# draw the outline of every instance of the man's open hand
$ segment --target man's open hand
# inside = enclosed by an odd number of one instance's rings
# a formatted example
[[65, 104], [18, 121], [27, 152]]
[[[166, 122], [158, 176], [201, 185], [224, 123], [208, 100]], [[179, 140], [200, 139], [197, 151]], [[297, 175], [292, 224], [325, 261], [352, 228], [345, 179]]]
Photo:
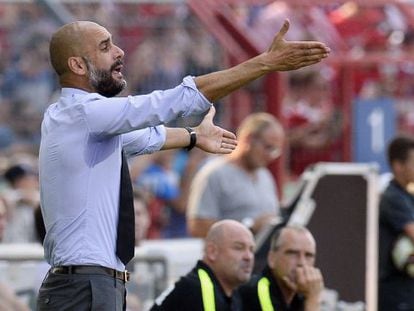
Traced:
[[199, 126], [195, 127], [194, 129], [197, 135], [197, 141], [196, 146], [201, 149], [207, 152], [221, 154], [227, 154], [232, 152], [236, 148], [237, 142], [235, 134], [234, 134], [213, 124], [213, 118], [216, 112], [215, 108], [212, 106], [207, 114], [202, 121]]
[[268, 67], [269, 72], [276, 71], [285, 71], [294, 70], [317, 63], [328, 56], [331, 50], [323, 43], [315, 41], [286, 41], [284, 38], [289, 28], [290, 24], [288, 20], [285, 20], [283, 25], [274, 38], [272, 43], [267, 52], [261, 54], [265, 65]]

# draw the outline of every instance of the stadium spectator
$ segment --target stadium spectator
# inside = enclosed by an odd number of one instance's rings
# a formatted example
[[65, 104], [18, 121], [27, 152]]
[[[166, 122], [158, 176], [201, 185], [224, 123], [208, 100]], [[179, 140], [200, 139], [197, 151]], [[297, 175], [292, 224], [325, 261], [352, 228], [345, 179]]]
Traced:
[[[150, 203], [150, 207], [159, 209], [158, 214], [153, 210], [150, 211], [151, 215], [164, 218], [162, 222], [158, 220], [161, 225], [159, 229], [161, 238], [174, 238], [187, 236], [186, 232], [185, 217], [185, 209], [180, 204], [181, 189], [180, 188], [180, 176], [172, 167], [174, 158], [176, 155], [176, 150], [166, 150], [153, 154], [152, 161], [148, 167], [140, 174], [135, 182], [137, 187], [145, 190], [151, 193], [152, 199]], [[153, 224], [158, 221], [153, 218]]]
[[210, 161], [196, 174], [190, 190], [187, 215], [189, 232], [196, 237], [204, 237], [212, 224], [220, 219], [233, 219], [244, 223], [256, 233], [275, 217], [279, 216], [279, 205], [276, 186], [273, 178], [266, 166], [280, 155], [282, 151], [284, 132], [278, 120], [268, 113], [256, 113], [248, 116], [240, 125], [237, 134], [239, 141], [237, 148], [233, 153]]
[[411, 137], [397, 136], [389, 143], [388, 150], [388, 159], [389, 165], [393, 174], [393, 178], [381, 196], [379, 210], [380, 214], [379, 225], [379, 278], [378, 311], [414, 310], [414, 278], [405, 271], [397, 268], [392, 258], [393, 248], [398, 238], [402, 235], [408, 236], [411, 241], [414, 242], [414, 198], [413, 193], [409, 192], [409, 185], [414, 182], [414, 141]]
[[25, 164], [11, 165], [5, 172], [3, 177], [8, 183], [10, 187], [3, 191], [3, 193], [10, 206], [8, 226], [7, 227], [4, 236], [4, 242], [12, 243], [19, 242], [36, 242], [37, 240], [35, 229], [34, 210], [38, 206], [40, 198], [39, 191], [38, 176], [34, 169]]
[[239, 291], [243, 301], [243, 310], [254, 311], [269, 310], [286, 311], [290, 310], [295, 311], [319, 311], [321, 304], [321, 296], [324, 285], [322, 275], [318, 268], [314, 267], [316, 252], [316, 244], [312, 235], [306, 228], [297, 226], [286, 226], [276, 231], [272, 237], [271, 245], [267, 259], [268, 265], [263, 271], [261, 275], [253, 277], [250, 282], [240, 287]]
[[[6, 283], [0, 282], [0, 311], [28, 311], [30, 310], [19, 298], [15, 293], [13, 289]], [[7, 203], [5, 199], [0, 195], [0, 242], [3, 242], [4, 234], [8, 224], [7, 215], [8, 210], [7, 209]]]
[[177, 310], [186, 311], [219, 310], [223, 311], [237, 310], [241, 310], [240, 299], [237, 295], [233, 295], [234, 290], [240, 285], [248, 281], [250, 278], [254, 262], [254, 247], [255, 245], [252, 233], [246, 229], [244, 225], [233, 220], [223, 220], [214, 224], [210, 229], [205, 239], [204, 252], [203, 257], [189, 273], [178, 280], [172, 288], [167, 288], [156, 300], [151, 310], [173, 311]]
[[[200, 164], [207, 154], [201, 150], [195, 149], [190, 152], [183, 150], [167, 150], [152, 155], [146, 168], [142, 168], [135, 180], [136, 187], [143, 190], [148, 198], [148, 208], [151, 221], [148, 234], [149, 239], [164, 238], [179, 238], [188, 237], [186, 222], [186, 211], [189, 188], [192, 179]], [[148, 162], [148, 156], [144, 161]], [[141, 158], [136, 161], [140, 162]]]
[[146, 239], [147, 235], [147, 231], [149, 227], [150, 221], [148, 212], [147, 207], [147, 201], [146, 197], [143, 192], [138, 190], [139, 189], [134, 189], [133, 196], [134, 194], [134, 201], [135, 223], [135, 245], [138, 246], [142, 240]]

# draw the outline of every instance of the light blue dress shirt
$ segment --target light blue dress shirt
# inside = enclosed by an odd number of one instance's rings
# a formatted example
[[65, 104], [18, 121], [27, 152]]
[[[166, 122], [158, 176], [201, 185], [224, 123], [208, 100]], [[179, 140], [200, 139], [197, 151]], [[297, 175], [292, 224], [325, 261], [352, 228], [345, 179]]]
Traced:
[[197, 89], [192, 77], [186, 77], [181, 85], [169, 90], [153, 92], [147, 95], [107, 98], [95, 93], [89, 93], [78, 89], [63, 88], [59, 100], [50, 106], [45, 113], [41, 129], [41, 143], [39, 155], [39, 165], [41, 196], [41, 205], [47, 231], [44, 243], [45, 257], [51, 266], [70, 265], [99, 265], [123, 271], [125, 267], [115, 254], [119, 204], [121, 153], [122, 147], [128, 156], [155, 152], [161, 148], [165, 141], [165, 129], [163, 124], [175, 119], [193, 114], [200, 114], [208, 110], [212, 104]]

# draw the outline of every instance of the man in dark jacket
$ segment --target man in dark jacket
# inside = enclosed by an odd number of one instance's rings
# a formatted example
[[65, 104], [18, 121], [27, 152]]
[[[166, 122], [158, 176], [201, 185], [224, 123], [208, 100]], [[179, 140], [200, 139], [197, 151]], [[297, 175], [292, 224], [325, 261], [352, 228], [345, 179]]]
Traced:
[[412, 244], [414, 241], [414, 195], [410, 190], [410, 186], [414, 181], [414, 141], [413, 137], [397, 136], [389, 143], [388, 150], [388, 159], [389, 165], [393, 174], [393, 178], [383, 193], [380, 200], [379, 219], [379, 280], [378, 303], [378, 311], [414, 310], [414, 276], [404, 269], [400, 269], [393, 260], [392, 253], [398, 239], [403, 236], [407, 237]]
[[320, 309], [321, 294], [324, 286], [321, 273], [318, 269], [314, 267], [316, 251], [316, 244], [312, 235], [306, 228], [297, 226], [288, 226], [280, 229], [272, 236], [271, 247], [268, 253], [268, 265], [259, 276], [255, 277], [247, 284], [242, 286], [239, 291], [240, 295], [243, 299], [243, 310], [254, 311], [316, 311]]
[[233, 293], [236, 288], [250, 279], [254, 262], [254, 247], [255, 245], [252, 233], [242, 224], [233, 220], [223, 220], [214, 224], [210, 229], [205, 240], [204, 253], [203, 257], [191, 271], [158, 297], [151, 309], [152, 311], [161, 310], [165, 311], [169, 310], [192, 311], [232, 311], [241, 310], [241, 298]]

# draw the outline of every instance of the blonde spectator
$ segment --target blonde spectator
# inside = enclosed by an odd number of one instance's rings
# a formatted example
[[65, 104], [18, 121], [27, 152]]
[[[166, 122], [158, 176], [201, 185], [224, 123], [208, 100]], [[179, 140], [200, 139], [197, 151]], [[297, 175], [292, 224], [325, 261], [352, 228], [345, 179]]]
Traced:
[[249, 115], [238, 128], [237, 135], [239, 142], [234, 152], [228, 155], [214, 159], [208, 163], [196, 174], [190, 189], [187, 214], [188, 227], [190, 234], [196, 237], [204, 237], [212, 224], [219, 220], [226, 219], [232, 219], [242, 222], [255, 233], [259, 232], [268, 223], [273, 219], [279, 216], [279, 203], [275, 181], [267, 167], [270, 163], [278, 158], [282, 152], [284, 137], [284, 131], [278, 120], [270, 114], [262, 112]]

